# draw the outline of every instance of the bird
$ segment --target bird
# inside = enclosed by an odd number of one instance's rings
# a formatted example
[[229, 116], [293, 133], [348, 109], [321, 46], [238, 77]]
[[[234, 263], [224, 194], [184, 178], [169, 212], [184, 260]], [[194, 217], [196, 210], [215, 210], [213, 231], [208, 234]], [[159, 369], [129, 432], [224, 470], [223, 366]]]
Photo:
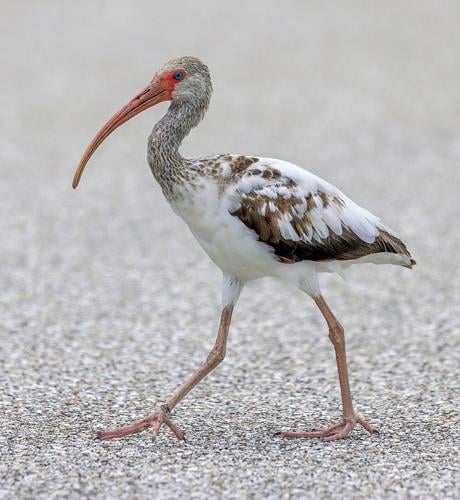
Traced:
[[185, 440], [185, 435], [172, 420], [172, 413], [176, 406], [195, 386], [224, 360], [233, 309], [246, 283], [268, 276], [290, 283], [301, 290], [314, 301], [325, 321], [335, 353], [342, 404], [342, 416], [337, 422], [325, 427], [302, 431], [280, 431], [276, 435], [286, 438], [319, 438], [325, 441], [334, 441], [348, 437], [355, 427], [360, 426], [370, 433], [378, 432], [355, 411], [350, 388], [344, 328], [334, 314], [323, 296], [319, 281], [319, 274], [325, 272], [341, 274], [349, 266], [362, 263], [389, 264], [412, 268], [416, 262], [398, 235], [370, 212], [359, 206], [333, 185], [299, 166], [282, 160], [237, 154], [221, 154], [193, 159], [184, 158], [179, 151], [182, 141], [202, 120], [210, 103], [212, 84], [208, 67], [197, 57], [185, 56], [171, 60], [160, 67], [149, 84], [106, 122], [92, 140], [83, 154], [75, 173], [72, 185], [75, 190], [90, 158], [103, 141], [116, 129], [139, 113], [162, 102], [170, 102], [167, 112], [154, 126], [148, 139], [147, 160], [153, 175], [174, 212], [182, 218], [199, 244], [222, 272], [222, 307], [216, 339], [213, 347], [198, 369], [167, 399], [144, 417], [130, 424], [99, 432], [97, 437], [102, 440], [120, 438], [149, 429], [154, 440], [163, 426], [168, 427], [178, 439]]

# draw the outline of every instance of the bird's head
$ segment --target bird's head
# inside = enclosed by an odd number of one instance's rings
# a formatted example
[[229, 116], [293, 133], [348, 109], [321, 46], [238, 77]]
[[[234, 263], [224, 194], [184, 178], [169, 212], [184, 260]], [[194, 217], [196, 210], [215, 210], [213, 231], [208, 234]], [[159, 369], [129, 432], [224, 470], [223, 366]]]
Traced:
[[74, 176], [72, 185], [74, 189], [77, 187], [85, 167], [92, 155], [103, 141], [117, 128], [143, 111], [163, 101], [171, 101], [180, 105], [190, 103], [199, 108], [206, 110], [212, 90], [210, 75], [207, 66], [195, 57], [187, 56], [171, 60], [162, 66], [145, 89], [140, 92], [108, 120], [95, 136], [83, 154]]
[[157, 80], [164, 83], [171, 91], [171, 95], [170, 100], [177, 102], [193, 102], [200, 105], [203, 101], [209, 101], [210, 94], [212, 90], [211, 80], [208, 67], [195, 57], [187, 56], [171, 60], [162, 66], [152, 80], [152, 84]]

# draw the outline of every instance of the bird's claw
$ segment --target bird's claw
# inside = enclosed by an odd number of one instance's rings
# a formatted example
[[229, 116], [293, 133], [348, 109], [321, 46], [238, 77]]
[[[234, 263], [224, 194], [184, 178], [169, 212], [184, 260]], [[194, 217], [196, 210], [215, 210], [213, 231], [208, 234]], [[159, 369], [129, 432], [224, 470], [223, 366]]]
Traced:
[[144, 418], [126, 426], [116, 428], [111, 430], [99, 432], [97, 436], [98, 440], [107, 440], [114, 439], [138, 433], [150, 428], [152, 429], [152, 438], [155, 439], [159, 433], [161, 426], [164, 424], [169, 427], [178, 439], [185, 441], [185, 434], [170, 420], [170, 412], [168, 408], [163, 405], [157, 408], [151, 413]]
[[361, 425], [367, 432], [378, 434], [378, 431], [374, 430], [369, 424], [357, 415], [353, 420], [343, 419], [341, 421], [324, 428], [316, 428], [306, 432], [280, 432], [275, 434], [285, 438], [319, 438], [324, 441], [333, 441], [346, 438], [357, 424]]

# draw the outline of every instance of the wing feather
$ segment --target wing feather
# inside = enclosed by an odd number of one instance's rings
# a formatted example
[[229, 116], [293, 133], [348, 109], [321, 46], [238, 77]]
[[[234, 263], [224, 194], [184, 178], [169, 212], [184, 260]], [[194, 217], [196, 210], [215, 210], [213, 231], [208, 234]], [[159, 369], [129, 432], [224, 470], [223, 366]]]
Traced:
[[[374, 253], [390, 252], [406, 257], [409, 266], [415, 263], [403, 242], [380, 222], [374, 215], [358, 206], [332, 185], [295, 165], [277, 160], [260, 159], [252, 158], [253, 162], [244, 169], [239, 168], [230, 185], [227, 186], [224, 198], [231, 200], [228, 204], [229, 212], [257, 234], [258, 239], [272, 247], [281, 262], [292, 263], [304, 260], [318, 261], [337, 260], [352, 260]], [[238, 166], [243, 163], [238, 156]]]

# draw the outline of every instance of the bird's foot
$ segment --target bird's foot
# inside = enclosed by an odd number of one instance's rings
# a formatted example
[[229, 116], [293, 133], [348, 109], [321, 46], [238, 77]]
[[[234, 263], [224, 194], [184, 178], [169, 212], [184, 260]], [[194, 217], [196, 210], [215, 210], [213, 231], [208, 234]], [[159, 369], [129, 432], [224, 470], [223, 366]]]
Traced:
[[312, 429], [311, 431], [303, 432], [281, 432], [274, 434], [286, 438], [320, 438], [324, 441], [333, 441], [345, 438], [349, 435], [357, 423], [360, 425], [369, 433], [378, 433], [378, 431], [374, 430], [368, 423], [358, 416], [351, 420], [345, 419], [341, 421], [324, 428], [318, 429]]
[[100, 440], [108, 440], [122, 437], [141, 432], [149, 428], [152, 428], [152, 436], [154, 440], [159, 432], [162, 425], [164, 424], [169, 427], [178, 439], [186, 441], [184, 434], [170, 419], [170, 412], [167, 406], [163, 405], [158, 407], [152, 412], [144, 418], [126, 426], [120, 427], [106, 431], [102, 431], [98, 433], [97, 438]]

